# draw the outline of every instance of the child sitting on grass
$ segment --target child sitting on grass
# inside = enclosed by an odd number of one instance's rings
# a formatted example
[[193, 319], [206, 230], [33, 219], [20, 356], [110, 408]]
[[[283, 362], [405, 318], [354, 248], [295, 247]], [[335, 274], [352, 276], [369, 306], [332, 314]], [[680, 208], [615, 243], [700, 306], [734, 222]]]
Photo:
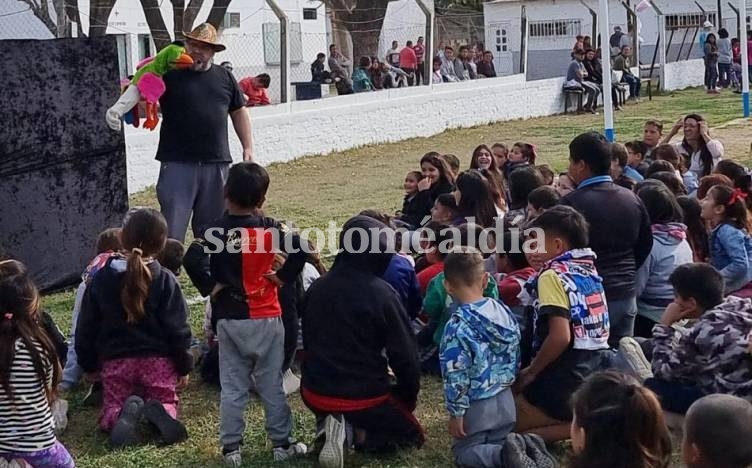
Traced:
[[580, 213], [568, 206], [556, 206], [546, 211], [526, 225], [530, 240], [536, 240], [535, 250], [526, 252], [530, 266], [539, 270], [539, 274], [527, 283], [526, 288], [533, 300], [535, 323], [532, 363], [520, 372], [516, 385], [517, 424], [515, 432], [529, 432], [538, 435], [547, 441], [563, 440], [569, 437], [569, 422], [573, 418], [568, 401], [587, 375], [606, 369], [610, 366], [611, 352], [608, 345], [609, 331], [609, 317], [602, 281], [594, 265], [595, 254], [588, 247], [588, 224]]
[[448, 293], [459, 303], [446, 326], [440, 348], [440, 357], [446, 404], [449, 415], [449, 432], [453, 439], [452, 451], [457, 465], [470, 468], [492, 468], [502, 466], [502, 452], [506, 438], [515, 425], [516, 415], [511, 387], [519, 367], [520, 334], [516, 321], [507, 307], [493, 299], [484, 298], [483, 291], [490, 278], [484, 270], [483, 258], [477, 250], [470, 248], [455, 248], [446, 258], [444, 283]]
[[[723, 300], [723, 281], [721, 276], [710, 264], [695, 263], [678, 266], [669, 278], [674, 290], [674, 301], [666, 309], [660, 323], [653, 328], [652, 370], [654, 378], [646, 380], [645, 384], [659, 395], [664, 409], [671, 412], [684, 414], [692, 403], [703, 396], [714, 393], [732, 394], [747, 399], [752, 398], [752, 363], [748, 350], [750, 333], [752, 329], [752, 309], [748, 301], [731, 296]], [[674, 328], [676, 323], [686, 319], [695, 319], [685, 328]]]
[[573, 396], [573, 421], [571, 427], [571, 435], [573, 455], [568, 464], [568, 468], [668, 468], [671, 464], [672, 451], [670, 434], [665, 422], [663, 413], [655, 394], [630, 377], [616, 372], [602, 372], [589, 377]]
[[644, 176], [649, 164], [646, 160], [645, 154], [649, 151], [647, 146], [643, 141], [637, 140], [625, 143], [628, 155], [628, 159], [627, 164], [644, 178]]
[[183, 243], [175, 239], [167, 239], [164, 249], [156, 256], [156, 260], [165, 268], [169, 271], [173, 273], [176, 277], [180, 276], [180, 272], [182, 267], [185, 250]]
[[559, 204], [561, 197], [554, 187], [550, 185], [545, 185], [535, 189], [529, 193], [528, 197], [527, 212], [527, 218], [531, 219], [541, 214], [543, 211]]
[[418, 191], [418, 184], [424, 177], [422, 172], [418, 171], [410, 171], [405, 177], [403, 186], [405, 191], [405, 195], [402, 208], [398, 215], [399, 219], [405, 222], [413, 228], [419, 227], [422, 221], [421, 214], [417, 212], [416, 206], [414, 202]]
[[434, 222], [446, 225], [454, 226], [462, 224], [466, 221], [459, 214], [455, 196], [451, 193], [441, 195], [435, 200], [434, 205], [431, 210], [431, 222]]
[[448, 238], [449, 227], [431, 220], [424, 228], [424, 240], [421, 240], [421, 244], [428, 266], [422, 270], [417, 275], [417, 279], [422, 296], [425, 296], [429, 284], [437, 275], [443, 271], [446, 252], [442, 252], [440, 248]]
[[[752, 281], [752, 239], [749, 234], [750, 223], [748, 211], [745, 204], [745, 199], [748, 195], [746, 191], [723, 186], [714, 186], [708, 192], [706, 197], [702, 201], [702, 209], [701, 216], [707, 222], [710, 229], [709, 243], [710, 249], [710, 262], [720, 273], [724, 280], [725, 295], [738, 293]], [[749, 293], [744, 295], [749, 298]]]
[[[220, 439], [224, 464], [231, 466], [242, 466], [241, 448], [245, 426], [245, 412], [250, 398], [249, 391], [253, 382], [264, 407], [267, 434], [272, 441], [272, 454], [275, 461], [283, 461], [305, 454], [308, 448], [292, 437], [293, 419], [283, 389], [282, 372], [284, 357], [284, 331], [278, 294], [279, 287], [294, 282], [303, 269], [307, 255], [301, 247], [300, 238], [291, 234], [285, 225], [264, 215], [262, 209], [270, 182], [268, 173], [262, 166], [248, 161], [231, 166], [225, 186], [225, 215], [200, 230], [186, 255], [184, 265], [191, 280], [203, 296], [211, 296], [212, 324], [219, 340], [219, 365], [221, 386], [220, 419]], [[272, 268], [276, 249], [289, 253], [283, 267], [274, 272]], [[217, 243], [223, 248], [211, 255], [206, 251]], [[212, 232], [217, 237], [207, 239]]]
[[643, 137], [643, 142], [647, 148], [643, 156], [648, 164], [655, 159], [652, 154], [653, 150], [660, 144], [663, 139], [663, 123], [657, 120], [649, 120], [644, 124]]
[[24, 265], [14, 260], [2, 260], [0, 264], [0, 357], [0, 420], [0, 466], [32, 466], [36, 468], [73, 468], [75, 464], [69, 452], [55, 437], [55, 425], [51, 411], [51, 404], [55, 399], [55, 389], [60, 379], [61, 370], [57, 359], [55, 347], [40, 323], [40, 296]]
[[682, 457], [687, 468], [746, 468], [752, 465], [752, 446], [749, 442], [752, 438], [752, 405], [749, 401], [731, 395], [713, 394], [702, 398], [694, 403], [687, 413], [684, 423]]
[[187, 321], [188, 309], [176, 278], [152, 258], [164, 248], [167, 236], [167, 222], [157, 210], [140, 209], [129, 214], [120, 233], [124, 254], [112, 255], [92, 279], [83, 300], [76, 330], [76, 349], [79, 365], [87, 374], [87, 380], [92, 381], [97, 372], [103, 384], [104, 398], [99, 427], [110, 434], [110, 443], [115, 448], [135, 445], [143, 440], [138, 430], [139, 419], [143, 418], [157, 428], [162, 442], [172, 444], [187, 439], [187, 430], [177, 419], [178, 389], [187, 385], [189, 374], [193, 366], [193, 359], [189, 350], [191, 343], [191, 331]]

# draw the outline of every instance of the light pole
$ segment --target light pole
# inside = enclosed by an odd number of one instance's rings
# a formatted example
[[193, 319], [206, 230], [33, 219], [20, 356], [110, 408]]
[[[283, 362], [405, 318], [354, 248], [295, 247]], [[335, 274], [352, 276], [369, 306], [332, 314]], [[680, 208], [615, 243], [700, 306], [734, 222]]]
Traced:
[[[615, 138], [613, 115], [613, 103], [611, 91], [612, 87], [611, 66], [610, 58], [607, 47], [602, 47], [601, 57], [603, 70], [603, 91], [605, 136], [609, 141], [614, 142]], [[598, 19], [600, 35], [602, 39], [602, 44], [606, 45], [609, 37], [609, 19], [608, 0], [599, 0], [599, 6]]]
[[738, 0], [738, 6], [740, 18], [739, 27], [739, 32], [741, 59], [742, 71], [742, 93], [743, 115], [746, 119], [750, 117], [749, 75], [748, 44], [747, 38], [746, 23], [747, 12], [746, 5], [746, 0]]

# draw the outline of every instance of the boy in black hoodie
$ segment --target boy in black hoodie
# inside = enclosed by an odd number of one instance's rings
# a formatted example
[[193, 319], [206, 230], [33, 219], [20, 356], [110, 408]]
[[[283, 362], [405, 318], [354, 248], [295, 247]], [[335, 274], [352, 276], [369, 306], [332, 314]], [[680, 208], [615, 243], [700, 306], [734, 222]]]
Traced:
[[[220, 437], [225, 465], [241, 466], [240, 447], [245, 426], [244, 415], [248, 402], [252, 376], [264, 406], [267, 432], [272, 442], [274, 461], [282, 461], [304, 454], [307, 448], [292, 437], [292, 416], [282, 386], [284, 331], [277, 288], [295, 280], [303, 268], [306, 258], [298, 237], [290, 234], [284, 225], [271, 218], [265, 217], [261, 211], [270, 182], [268, 174], [264, 168], [254, 163], [244, 162], [231, 166], [225, 188], [226, 214], [198, 232], [204, 233], [193, 242], [184, 259], [184, 267], [192, 281], [202, 295], [211, 297], [212, 325], [219, 339], [219, 363], [221, 387], [220, 424]], [[287, 260], [277, 272], [271, 271], [276, 251], [281, 248], [289, 253]]]
[[[425, 439], [423, 430], [412, 413], [415, 408], [420, 385], [419, 365], [414, 341], [405, 319], [405, 312], [395, 291], [381, 278], [393, 254], [388, 252], [388, 226], [370, 217], [356, 216], [345, 223], [340, 239], [341, 251], [336, 258], [332, 269], [309, 288], [303, 307], [303, 335], [305, 348], [301, 394], [306, 405], [316, 414], [320, 426], [324, 425], [325, 443], [319, 456], [320, 467], [342, 467], [347, 422], [352, 425], [355, 448], [377, 452], [386, 452], [402, 447], [421, 446]], [[394, 379], [389, 375], [389, 367], [394, 372]], [[371, 233], [380, 231], [378, 236]]]

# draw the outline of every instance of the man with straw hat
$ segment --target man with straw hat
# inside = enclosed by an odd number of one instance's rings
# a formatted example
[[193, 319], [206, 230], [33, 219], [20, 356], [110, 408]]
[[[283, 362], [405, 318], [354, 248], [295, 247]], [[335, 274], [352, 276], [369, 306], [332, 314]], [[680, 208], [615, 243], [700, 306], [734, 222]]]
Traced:
[[229, 115], [242, 146], [244, 160], [253, 160], [251, 126], [249, 116], [244, 106], [245, 100], [231, 71], [213, 63], [214, 54], [225, 50], [225, 46], [219, 43], [215, 27], [204, 22], [185, 35], [185, 49], [194, 61], [191, 69], [170, 71], [163, 76], [166, 90], [160, 100], [162, 119], [159, 144], [156, 157], [161, 165], [156, 191], [161, 210], [168, 223], [169, 237], [183, 241], [192, 215], [192, 229], [195, 235], [201, 227], [222, 215], [224, 207], [224, 185], [232, 159], [229, 145], [227, 124]]

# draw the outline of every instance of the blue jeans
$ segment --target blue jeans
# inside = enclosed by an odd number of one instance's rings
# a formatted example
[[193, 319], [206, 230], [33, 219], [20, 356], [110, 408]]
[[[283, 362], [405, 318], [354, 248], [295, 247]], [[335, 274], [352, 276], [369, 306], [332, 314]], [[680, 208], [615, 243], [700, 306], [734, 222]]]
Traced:
[[644, 385], [655, 393], [659, 398], [662, 408], [666, 411], [681, 414], [686, 414], [690, 406], [696, 401], [705, 396], [705, 393], [695, 386], [654, 378], [645, 380]]
[[608, 300], [607, 294], [607, 302], [610, 325], [610, 332], [609, 345], [613, 348], [618, 347], [619, 340], [624, 337], [633, 336], [634, 330], [635, 317], [637, 313], [637, 309], [636, 298], [633, 296], [628, 298], [617, 300]]
[[640, 98], [640, 94], [641, 84], [640, 79], [630, 74], [625, 73], [623, 76], [622, 81], [628, 84], [630, 91], [630, 97]]
[[729, 86], [732, 80], [732, 63], [718, 63], [718, 70], [720, 86], [725, 88]]

